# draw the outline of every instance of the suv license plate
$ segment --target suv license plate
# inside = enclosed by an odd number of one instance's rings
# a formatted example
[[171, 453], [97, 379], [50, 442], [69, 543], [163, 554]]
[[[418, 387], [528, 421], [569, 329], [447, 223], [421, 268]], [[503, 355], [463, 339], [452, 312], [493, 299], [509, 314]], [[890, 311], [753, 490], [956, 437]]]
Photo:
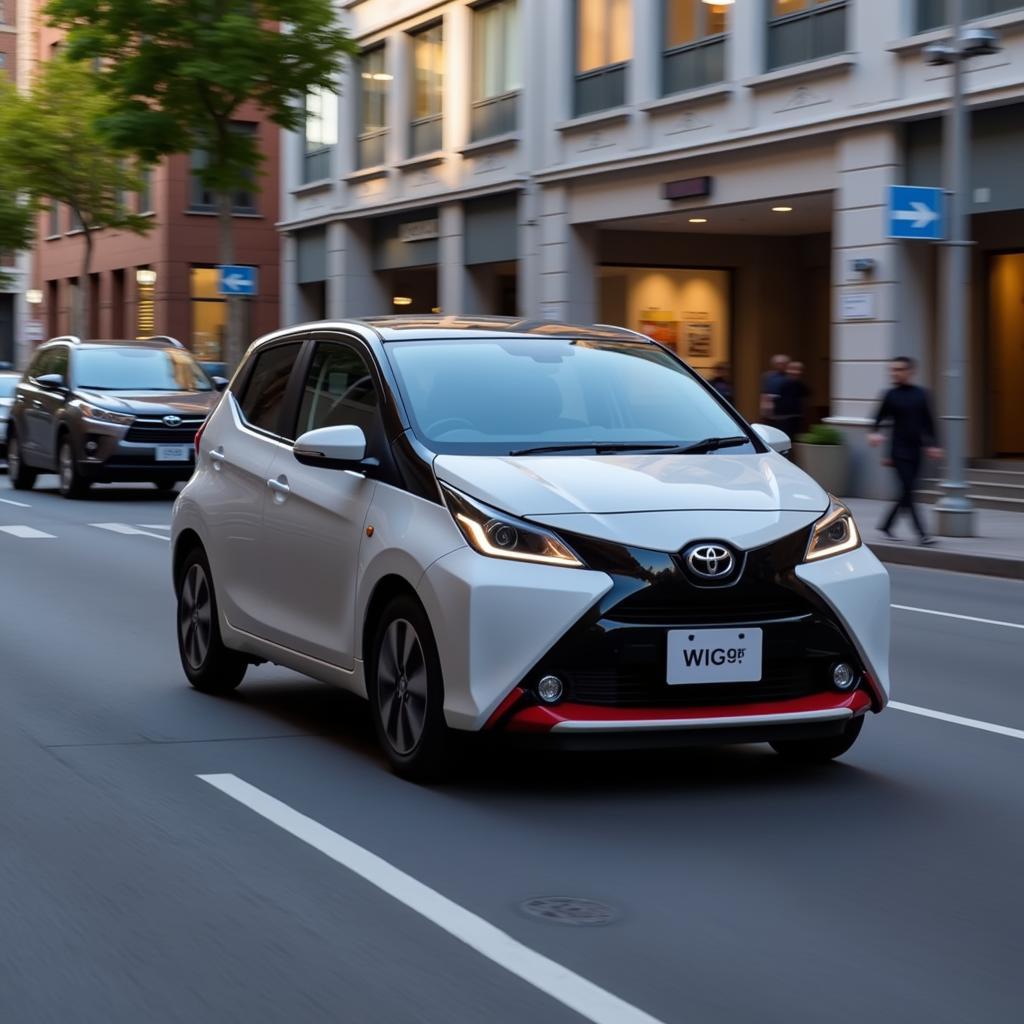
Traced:
[[187, 446], [159, 445], [156, 449], [156, 462], [174, 462], [189, 461], [191, 454], [191, 449]]
[[691, 685], [742, 682], [759, 682], [762, 677], [763, 634], [760, 628], [743, 629], [671, 630], [668, 635], [667, 684], [672, 685]]

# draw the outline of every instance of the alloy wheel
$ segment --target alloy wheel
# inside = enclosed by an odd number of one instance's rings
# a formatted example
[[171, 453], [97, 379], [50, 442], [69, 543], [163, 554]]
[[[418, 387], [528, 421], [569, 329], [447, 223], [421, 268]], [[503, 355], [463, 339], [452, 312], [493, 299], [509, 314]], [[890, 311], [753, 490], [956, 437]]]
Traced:
[[70, 445], [66, 442], [61, 446], [59, 460], [60, 477], [62, 488], [66, 491], [70, 491], [73, 485], [74, 477], [73, 457]]
[[198, 564], [191, 564], [182, 585], [179, 603], [179, 628], [183, 650], [190, 666], [197, 671], [203, 667], [210, 649], [212, 622], [212, 606], [209, 582], [202, 566]]
[[388, 627], [382, 639], [377, 666], [377, 685], [380, 719], [389, 743], [398, 754], [407, 755], [415, 749], [422, 736], [426, 719], [427, 701], [427, 668], [422, 645], [414, 626], [405, 619], [395, 619]]

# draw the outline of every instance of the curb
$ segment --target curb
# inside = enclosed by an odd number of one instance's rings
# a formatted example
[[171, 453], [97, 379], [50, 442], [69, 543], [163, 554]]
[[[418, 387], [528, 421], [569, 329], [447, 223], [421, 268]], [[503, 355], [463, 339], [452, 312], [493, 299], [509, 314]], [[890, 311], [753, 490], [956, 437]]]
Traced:
[[1024, 581], [1024, 559], [1009, 558], [943, 549], [940, 540], [935, 547], [919, 547], [911, 544], [903, 545], [883, 543], [868, 543], [868, 546], [883, 563], [906, 565], [954, 572], [975, 574]]

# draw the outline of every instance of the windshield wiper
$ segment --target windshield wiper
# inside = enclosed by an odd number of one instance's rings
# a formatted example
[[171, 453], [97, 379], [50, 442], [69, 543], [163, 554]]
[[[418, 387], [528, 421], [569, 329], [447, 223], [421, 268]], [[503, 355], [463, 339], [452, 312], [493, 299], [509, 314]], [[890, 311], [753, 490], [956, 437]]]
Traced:
[[510, 456], [520, 456], [545, 453], [580, 451], [594, 451], [597, 455], [621, 452], [673, 452], [681, 450], [675, 445], [667, 444], [619, 443], [574, 443], [570, 444], [546, 445], [514, 450], [510, 452]]
[[686, 446], [679, 447], [676, 451], [680, 454], [700, 454], [709, 453], [721, 449], [735, 447], [751, 443], [749, 438], [745, 436], [731, 436], [729, 437], [710, 437]]

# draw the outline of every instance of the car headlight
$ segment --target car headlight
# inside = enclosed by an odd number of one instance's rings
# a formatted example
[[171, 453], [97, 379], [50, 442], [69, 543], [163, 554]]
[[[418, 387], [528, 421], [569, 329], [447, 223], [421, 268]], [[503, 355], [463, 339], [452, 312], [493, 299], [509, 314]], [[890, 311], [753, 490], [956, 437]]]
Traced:
[[486, 506], [443, 484], [441, 489], [449, 510], [470, 546], [484, 556], [564, 567], [579, 568], [584, 564], [569, 547], [552, 532]]
[[127, 426], [132, 425], [135, 416], [117, 413], [90, 404], [83, 401], [78, 401], [77, 406], [85, 417], [95, 420], [118, 425]]
[[861, 544], [861, 538], [853, 517], [848, 508], [835, 498], [831, 498], [830, 507], [826, 513], [814, 526], [805, 557], [807, 562], [843, 554], [858, 548]]

